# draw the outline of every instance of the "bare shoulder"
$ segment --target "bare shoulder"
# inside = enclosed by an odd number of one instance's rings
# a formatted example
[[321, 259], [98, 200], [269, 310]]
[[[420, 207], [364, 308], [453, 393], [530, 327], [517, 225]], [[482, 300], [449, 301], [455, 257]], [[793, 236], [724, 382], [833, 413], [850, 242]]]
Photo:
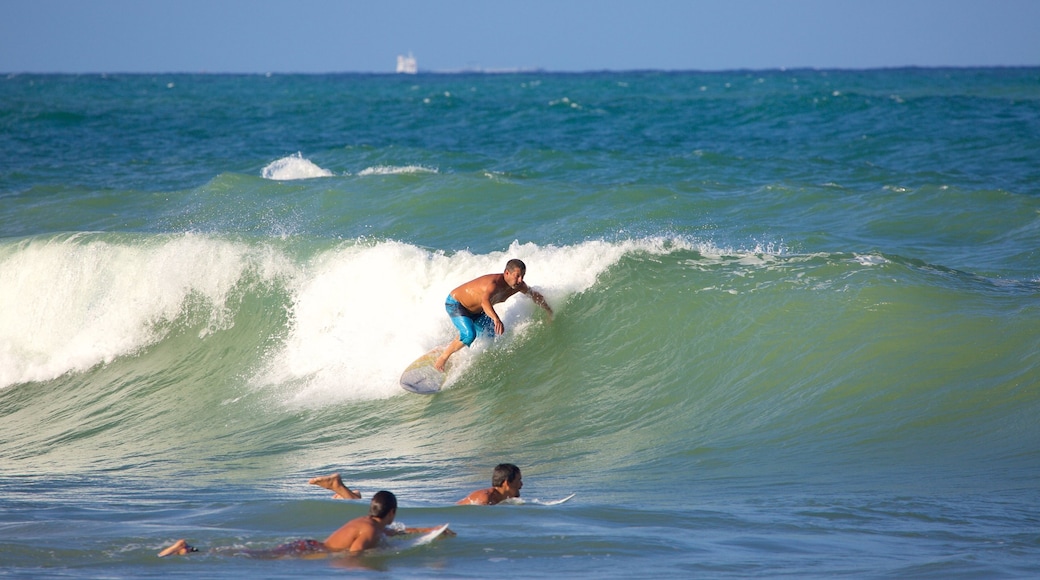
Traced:
[[329, 536], [324, 543], [331, 551], [343, 551], [352, 549], [353, 545], [359, 540], [366, 544], [375, 534], [375, 526], [368, 516], [362, 516], [347, 522]]
[[466, 497], [459, 501], [458, 504], [463, 505], [488, 505], [491, 499], [491, 489], [481, 489], [472, 492]]
[[503, 274], [499, 273], [494, 274], [488, 274], [483, 277], [484, 281], [485, 279], [486, 284], [498, 287], [501, 286], [508, 286], [506, 282]]
[[458, 290], [468, 293], [490, 293], [502, 283], [502, 274], [487, 274], [476, 278], [460, 286]]

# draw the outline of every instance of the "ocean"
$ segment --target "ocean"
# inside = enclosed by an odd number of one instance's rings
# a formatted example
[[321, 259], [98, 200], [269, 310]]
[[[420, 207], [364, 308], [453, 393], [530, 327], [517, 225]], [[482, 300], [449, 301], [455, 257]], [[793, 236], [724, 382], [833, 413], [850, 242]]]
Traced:
[[[371, 75], [7, 75], [0, 86], [0, 576], [32, 578], [576, 577], [589, 578], [1034, 578], [1040, 573], [1040, 74], [1037, 68]], [[507, 330], [455, 355], [444, 391], [427, 397], [402, 391], [397, 379], [412, 360], [453, 337], [443, 301], [449, 290], [478, 275], [500, 272], [511, 257], [527, 263], [526, 280], [555, 310], [551, 319], [523, 295], [497, 306]], [[383, 488], [399, 496], [398, 520], [412, 527], [450, 523], [456, 537], [349, 558], [264, 560], [214, 553], [159, 559], [155, 553], [180, 537], [199, 547], [265, 548], [302, 538], [320, 539], [367, 510], [367, 498]], [[519, 465], [525, 478], [521, 505], [457, 506], [455, 501], [490, 483], [492, 468], [503, 461]], [[365, 499], [339, 502], [307, 480], [336, 471]]]

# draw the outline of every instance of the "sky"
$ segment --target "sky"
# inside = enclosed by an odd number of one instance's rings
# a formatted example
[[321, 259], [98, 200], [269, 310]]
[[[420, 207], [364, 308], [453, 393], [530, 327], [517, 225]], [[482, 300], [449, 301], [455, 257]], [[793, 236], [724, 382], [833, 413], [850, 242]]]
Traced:
[[394, 72], [397, 54], [413, 52], [421, 72], [535, 69], [550, 71], [645, 70], [725, 70], [744, 69], [1023, 66], [1040, 66], [1040, 0], [344, 0], [0, 0], [0, 73], [281, 73]]

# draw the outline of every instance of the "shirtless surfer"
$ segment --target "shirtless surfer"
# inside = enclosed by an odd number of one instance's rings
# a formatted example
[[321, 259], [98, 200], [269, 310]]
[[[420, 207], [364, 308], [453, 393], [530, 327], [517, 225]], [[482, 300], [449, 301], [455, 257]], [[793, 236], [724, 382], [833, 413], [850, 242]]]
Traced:
[[[397, 505], [396, 497], [390, 491], [379, 491], [372, 498], [368, 515], [356, 518], [343, 525], [322, 542], [314, 540], [301, 540], [282, 545], [269, 550], [236, 550], [235, 553], [265, 558], [302, 557], [315, 557], [316, 555], [341, 552], [357, 553], [377, 546], [385, 536], [414, 533], [427, 533], [437, 528], [407, 528], [402, 532], [386, 528], [395, 520]], [[199, 551], [181, 539], [159, 553], [159, 557], [186, 554]], [[444, 534], [450, 536], [456, 535], [449, 529], [445, 529]]]
[[493, 470], [492, 487], [474, 491], [456, 503], [462, 505], [495, 505], [507, 499], [519, 497], [523, 485], [521, 471], [516, 465], [509, 463], [498, 464]]
[[499, 335], [504, 332], [504, 326], [493, 306], [506, 300], [517, 293], [527, 294], [537, 304], [547, 311], [551, 322], [553, 312], [543, 296], [538, 292], [530, 288], [523, 280], [526, 272], [526, 266], [520, 259], [511, 259], [507, 263], [503, 274], [486, 274], [453, 289], [446, 299], [445, 308], [453, 323], [459, 331], [459, 337], [453, 340], [435, 362], [434, 367], [442, 373], [449, 357], [463, 347], [471, 345], [481, 330]]
[[352, 490], [344, 484], [339, 473], [312, 478], [308, 483], [319, 486], [334, 492], [333, 499], [361, 499], [362, 495], [358, 492]]

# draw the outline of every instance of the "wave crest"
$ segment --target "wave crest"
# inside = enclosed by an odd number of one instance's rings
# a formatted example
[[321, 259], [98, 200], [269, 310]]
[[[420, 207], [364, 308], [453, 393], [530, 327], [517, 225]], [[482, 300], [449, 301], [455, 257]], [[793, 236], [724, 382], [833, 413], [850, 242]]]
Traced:
[[279, 159], [270, 163], [262, 169], [261, 174], [264, 179], [283, 181], [307, 179], [322, 177], [329, 177], [334, 175], [331, 171], [321, 168], [309, 160], [302, 157], [302, 153], [299, 152], [293, 155]]

